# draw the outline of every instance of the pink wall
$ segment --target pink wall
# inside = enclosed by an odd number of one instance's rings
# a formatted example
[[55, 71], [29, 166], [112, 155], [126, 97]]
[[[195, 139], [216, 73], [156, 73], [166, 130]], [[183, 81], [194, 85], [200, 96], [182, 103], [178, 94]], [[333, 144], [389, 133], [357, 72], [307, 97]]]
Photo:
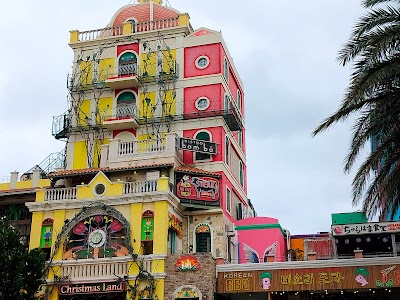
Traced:
[[[247, 258], [251, 252], [255, 253], [259, 258], [259, 262], [263, 262], [266, 250], [277, 241], [276, 252], [276, 261], [285, 261], [286, 240], [280, 228], [257, 228], [244, 230], [237, 228], [239, 248], [239, 262], [244, 263], [249, 262]], [[277, 224], [279, 224], [277, 219], [265, 217], [255, 217], [241, 220], [235, 222], [235, 227], [242, 226]]]
[[[204, 45], [184, 48], [184, 53], [185, 57], [184, 62], [184, 78], [192, 77], [208, 75], [221, 73], [221, 67], [220, 54], [221, 44], [212, 44], [208, 45]], [[209, 64], [206, 68], [202, 69], [198, 69], [195, 64], [196, 60], [200, 56], [207, 56], [209, 59]]]

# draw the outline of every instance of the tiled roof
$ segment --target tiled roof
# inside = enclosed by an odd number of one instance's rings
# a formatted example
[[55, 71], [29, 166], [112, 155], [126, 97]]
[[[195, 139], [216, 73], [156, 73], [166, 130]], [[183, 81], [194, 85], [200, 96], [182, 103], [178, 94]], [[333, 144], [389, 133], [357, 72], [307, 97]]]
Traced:
[[[131, 18], [135, 19], [137, 23], [150, 21], [150, 6], [149, 2], [144, 4], [134, 5], [128, 5], [116, 13], [117, 14], [113, 17], [112, 26], [119, 26], [123, 24], [127, 20]], [[157, 20], [170, 18], [174, 18], [178, 17], [179, 13], [174, 9], [163, 6], [153, 3], [153, 20]]]
[[220, 176], [219, 174], [212, 172], [197, 168], [189, 166], [181, 166], [177, 168], [176, 167], [175, 171], [182, 172], [192, 173], [196, 174], [209, 175], [216, 176]]
[[122, 171], [127, 170], [132, 170], [145, 169], [155, 167], [171, 167], [174, 165], [170, 163], [160, 163], [158, 164], [152, 164], [136, 166], [127, 166], [111, 168], [107, 167], [101, 168], [87, 168], [83, 169], [65, 170], [60, 171], [51, 173], [47, 176], [50, 177], [61, 177], [84, 174], [95, 174], [99, 172], [99, 171], [106, 172]]
[[35, 193], [35, 190], [40, 187], [34, 187], [32, 188], [28, 188], [14, 189], [0, 190], [0, 196], [3, 196], [11, 194], [22, 194]]

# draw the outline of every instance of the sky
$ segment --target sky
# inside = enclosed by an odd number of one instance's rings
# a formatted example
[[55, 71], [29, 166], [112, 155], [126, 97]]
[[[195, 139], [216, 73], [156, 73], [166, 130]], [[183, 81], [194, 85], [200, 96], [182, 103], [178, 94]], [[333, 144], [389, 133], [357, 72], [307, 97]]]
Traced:
[[[356, 21], [365, 11], [361, 6], [361, 0], [281, 0], [277, 1], [261, 0], [246, 1], [232, 0], [207, 0], [199, 1], [169, 0], [170, 5], [181, 12], [189, 12], [193, 28], [207, 27], [214, 30], [221, 31], [245, 87], [246, 130], [248, 185], [248, 195], [255, 207], [258, 215], [277, 218], [282, 226], [294, 234], [303, 234], [330, 231], [331, 213], [355, 211], [360, 207], [353, 207], [351, 201], [351, 184], [354, 171], [348, 175], [343, 172], [343, 162], [350, 142], [351, 122], [340, 124], [314, 138], [310, 135], [317, 125], [338, 107], [349, 81], [350, 68], [341, 66], [336, 60], [337, 53], [348, 38]], [[23, 173], [46, 158], [50, 153], [62, 151], [64, 144], [54, 139], [51, 134], [52, 116], [60, 115], [67, 110], [66, 78], [71, 69], [73, 54], [68, 45], [70, 30], [77, 29], [81, 31], [105, 27], [118, 8], [133, 2], [128, 0], [73, 0], [67, 1], [33, 0], [5, 1], [0, 12], [0, 25], [2, 66], [0, 70], [0, 135], [3, 141], [0, 150], [0, 178], [15, 170]]]

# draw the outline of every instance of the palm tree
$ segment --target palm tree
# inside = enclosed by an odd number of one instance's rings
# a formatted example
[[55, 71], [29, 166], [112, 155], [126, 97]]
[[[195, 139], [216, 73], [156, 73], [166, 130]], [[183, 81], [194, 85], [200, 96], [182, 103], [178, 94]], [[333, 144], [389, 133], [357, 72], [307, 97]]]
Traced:
[[313, 132], [313, 137], [338, 122], [345, 121], [351, 116], [355, 116], [349, 152], [345, 160], [344, 171], [348, 172], [353, 166], [362, 148], [373, 139], [377, 141], [376, 145], [360, 166], [353, 180], [353, 205], [357, 205], [361, 200], [363, 211], [369, 219], [377, 214], [380, 218], [393, 217], [399, 209], [400, 195], [400, 70], [400, 0], [363, 0], [362, 4], [368, 10], [367, 14], [361, 17], [355, 27], [349, 40], [339, 53], [338, 60], [341, 64], [346, 65], [353, 63], [353, 72], [351, 76], [349, 86], [338, 110], [323, 121]]

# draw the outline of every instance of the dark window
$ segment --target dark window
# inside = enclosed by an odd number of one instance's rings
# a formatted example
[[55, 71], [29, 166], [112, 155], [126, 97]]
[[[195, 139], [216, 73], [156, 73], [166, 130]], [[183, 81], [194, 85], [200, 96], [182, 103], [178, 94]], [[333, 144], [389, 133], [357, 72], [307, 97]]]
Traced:
[[[199, 132], [195, 137], [195, 139], [207, 141], [211, 141], [209, 133], [205, 132]], [[211, 156], [210, 154], [200, 153], [195, 153], [195, 160], [208, 160], [212, 157]]]
[[119, 59], [118, 71], [118, 75], [129, 75], [136, 74], [137, 63], [137, 59], [135, 54], [131, 52], [125, 52]]
[[207, 233], [196, 233], [196, 252], [211, 252], [211, 235], [208, 231]]

